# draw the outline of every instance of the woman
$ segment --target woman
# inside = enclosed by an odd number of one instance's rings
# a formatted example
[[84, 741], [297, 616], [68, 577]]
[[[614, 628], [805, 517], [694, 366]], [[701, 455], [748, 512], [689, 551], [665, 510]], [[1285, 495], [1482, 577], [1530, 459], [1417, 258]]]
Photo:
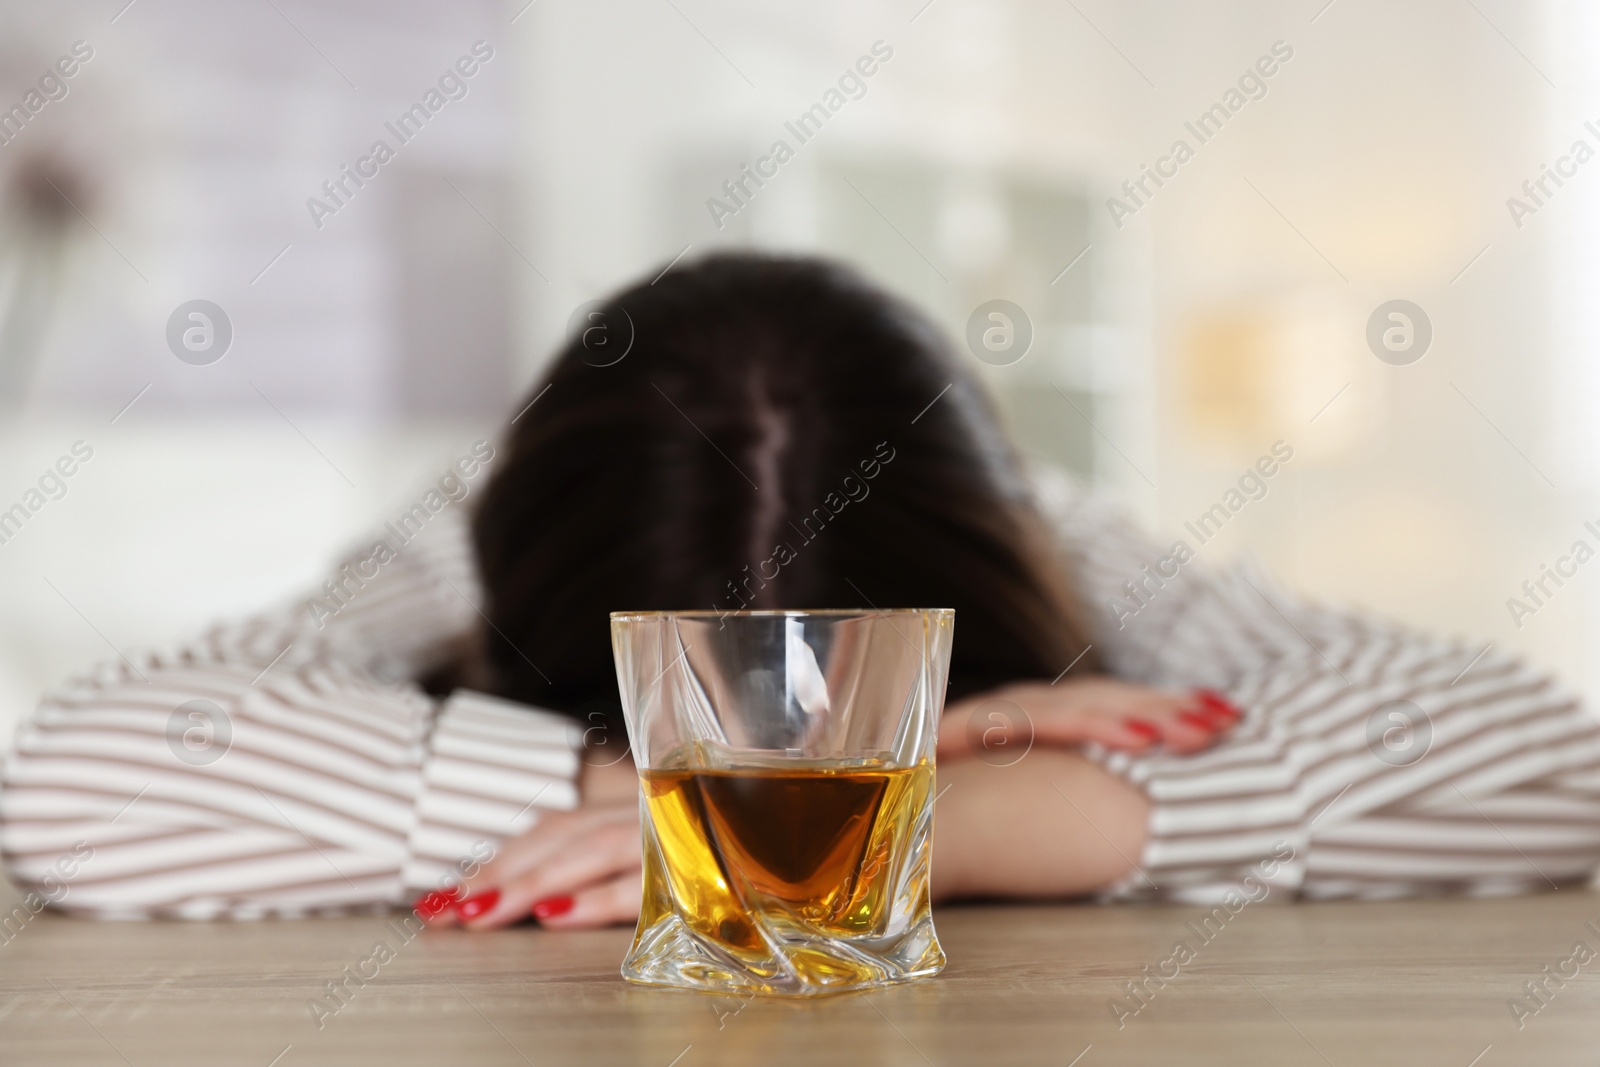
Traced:
[[[0, 792], [0, 842], [12, 879], [70, 912], [110, 916], [244, 917], [389, 907], [410, 899], [428, 921], [489, 929], [533, 916], [552, 928], [631, 921], [641, 899], [636, 787], [620, 734], [606, 614], [613, 609], [950, 606], [958, 620], [940, 759], [933, 874], [935, 895], [1233, 901], [1242, 887], [1294, 897], [1519, 891], [1586, 879], [1600, 862], [1600, 730], [1569, 694], [1522, 663], [1299, 602], [1252, 574], [1156, 564], [1168, 556], [1052, 471], [1022, 469], [980, 388], [928, 321], [841, 268], [807, 260], [721, 255], [610, 299], [567, 346], [497, 449], [481, 445], [312, 597], [171, 652], [111, 663], [52, 694], [19, 733]], [[774, 545], [805, 540], [774, 570]]]

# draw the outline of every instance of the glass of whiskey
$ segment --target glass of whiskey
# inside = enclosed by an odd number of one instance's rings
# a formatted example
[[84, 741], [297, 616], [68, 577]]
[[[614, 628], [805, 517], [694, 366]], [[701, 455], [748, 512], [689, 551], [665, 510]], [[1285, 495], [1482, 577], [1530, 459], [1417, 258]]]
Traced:
[[617, 612], [610, 619], [624, 717], [640, 780], [644, 891], [638, 930], [621, 972], [628, 981], [732, 994], [813, 995], [869, 988], [936, 974], [946, 962], [930, 917], [929, 880], [936, 734], [948, 673], [955, 612], [947, 608], [877, 611]]

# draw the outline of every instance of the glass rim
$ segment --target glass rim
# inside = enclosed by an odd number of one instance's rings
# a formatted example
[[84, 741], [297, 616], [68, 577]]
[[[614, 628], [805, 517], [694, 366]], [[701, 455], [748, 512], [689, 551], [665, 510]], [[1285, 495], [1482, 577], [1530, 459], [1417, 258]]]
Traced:
[[840, 608], [836, 609], [768, 609], [723, 611], [708, 609], [630, 611], [614, 611], [608, 614], [612, 622], [657, 619], [671, 617], [698, 619], [712, 618], [763, 617], [844, 617], [851, 616], [874, 617], [953, 616], [956, 610], [952, 608], [897, 608], [885, 609]]

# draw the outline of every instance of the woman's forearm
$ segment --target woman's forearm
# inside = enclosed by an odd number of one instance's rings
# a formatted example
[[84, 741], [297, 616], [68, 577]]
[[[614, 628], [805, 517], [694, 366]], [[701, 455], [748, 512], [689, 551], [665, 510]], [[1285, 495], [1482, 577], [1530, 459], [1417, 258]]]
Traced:
[[1130, 872], [1139, 859], [1146, 835], [1148, 801], [1137, 789], [1072, 749], [1036, 747], [1014, 766], [996, 767], [974, 758], [940, 761], [937, 788], [943, 791], [935, 813], [932, 885], [935, 899], [977, 896], [1055, 897], [1085, 894], [1108, 886]]

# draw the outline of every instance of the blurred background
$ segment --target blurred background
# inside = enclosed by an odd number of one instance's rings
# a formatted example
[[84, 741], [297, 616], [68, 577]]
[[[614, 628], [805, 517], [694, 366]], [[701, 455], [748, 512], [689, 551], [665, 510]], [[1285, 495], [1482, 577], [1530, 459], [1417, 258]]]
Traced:
[[[317, 579], [331, 556], [409, 501], [475, 440], [501, 434], [584, 301], [722, 246], [807, 250], [844, 257], [935, 314], [965, 354], [969, 319], [991, 299], [1020, 307], [1033, 334], [1027, 350], [972, 353], [1023, 446], [1114, 495], [1164, 541], [1185, 538], [1211, 564], [1253, 551], [1291, 587], [1531, 657], [1600, 692], [1600, 563], [1581, 568], [1521, 619], [1509, 604], [1600, 523], [1600, 305], [1600, 15], [1578, 0], [1307, 0], [1290, 3], [1075, 0], [586, 0], [237, 0], [64, 0], [0, 8], [0, 512], [21, 503], [27, 520], [0, 533], [0, 729], [69, 671], [283, 599]], [[1186, 529], [1281, 440], [1292, 460], [1203, 547]], [[1369, 343], [1369, 319], [1391, 300], [1411, 301], [1405, 322], [1377, 315], [1400, 348]], [[40, 482], [81, 441], [71, 476]], [[770, 174], [731, 197], [746, 164]], [[827, 121], [789, 129], [820, 102]], [[875, 72], [839, 86], [863, 56]], [[793, 158], [758, 165], [782, 139]]]

